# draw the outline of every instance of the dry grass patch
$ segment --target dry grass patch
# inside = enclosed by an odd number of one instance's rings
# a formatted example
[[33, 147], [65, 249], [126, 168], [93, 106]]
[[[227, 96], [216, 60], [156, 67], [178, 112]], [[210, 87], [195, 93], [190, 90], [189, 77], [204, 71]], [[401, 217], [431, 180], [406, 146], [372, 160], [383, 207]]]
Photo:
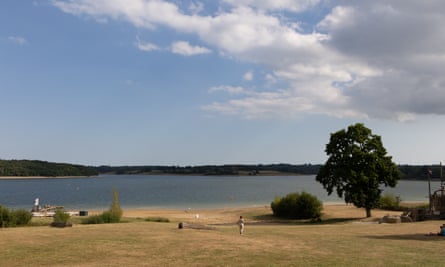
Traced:
[[[141, 220], [135, 220], [127, 223], [96, 225], [82, 225], [76, 224], [71, 228], [58, 229], [49, 227], [32, 227], [0, 229], [0, 266], [408, 266], [441, 266], [443, 261], [439, 248], [445, 243], [444, 237], [423, 235], [430, 231], [437, 231], [440, 222], [435, 221], [400, 224], [379, 224], [360, 221], [365, 214], [364, 210], [344, 205], [325, 206], [325, 216], [334, 223], [310, 224], [271, 224], [264, 220], [271, 212], [265, 207], [246, 209], [203, 210], [191, 212], [178, 211], [124, 211], [124, 216], [136, 218], [155, 217], [164, 217], [170, 219], [171, 223], [145, 222]], [[179, 230], [177, 226], [179, 221], [198, 222], [205, 224], [216, 224], [216, 230], [199, 230], [185, 229]], [[245, 235], [240, 236], [235, 222], [239, 215], [245, 216], [247, 221]], [[374, 211], [373, 216], [384, 216], [386, 211]], [[194, 217], [196, 212], [200, 213], [199, 220]]]

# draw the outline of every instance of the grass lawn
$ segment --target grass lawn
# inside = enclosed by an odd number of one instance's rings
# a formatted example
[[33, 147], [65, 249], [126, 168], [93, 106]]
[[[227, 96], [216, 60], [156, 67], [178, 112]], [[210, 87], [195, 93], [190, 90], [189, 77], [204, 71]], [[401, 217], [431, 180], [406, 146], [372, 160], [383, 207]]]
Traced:
[[[53, 228], [46, 226], [39, 226], [15, 228], [0, 228], [0, 266], [444, 266], [445, 237], [425, 236], [426, 233], [438, 231], [442, 221], [432, 221], [397, 224], [379, 224], [371, 220], [362, 218], [365, 214], [364, 210], [344, 205], [325, 206], [324, 222], [316, 224], [297, 222], [278, 222], [270, 216], [271, 211], [267, 208], [257, 208], [196, 211], [192, 214], [184, 211], [155, 210], [151, 211], [136, 210], [125, 212], [127, 223], [94, 225], [83, 225], [75, 223], [72, 228]], [[178, 224], [181, 220], [193, 223], [212, 224], [217, 230], [178, 229]], [[239, 215], [244, 215], [246, 222], [245, 234], [240, 237], [237, 227], [234, 223]], [[155, 216], [168, 218], [170, 222], [164, 223], [144, 221], [140, 218]], [[373, 211], [373, 216], [380, 217], [388, 213], [383, 211]], [[196, 212], [201, 215], [196, 219]]]

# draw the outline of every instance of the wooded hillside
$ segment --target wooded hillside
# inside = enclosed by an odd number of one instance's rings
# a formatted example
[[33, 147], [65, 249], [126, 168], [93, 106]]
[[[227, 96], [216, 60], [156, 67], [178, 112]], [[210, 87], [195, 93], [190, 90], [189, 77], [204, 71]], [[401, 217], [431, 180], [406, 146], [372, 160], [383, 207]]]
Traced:
[[53, 163], [44, 161], [30, 160], [0, 160], [0, 176], [25, 176], [23, 177], [32, 176], [57, 177], [64, 176], [94, 176], [99, 174], [97, 170], [93, 167], [88, 167], [80, 165], [76, 165], [63, 163]]
[[[182, 166], [153, 166], [149, 165], [143, 166], [101, 166], [97, 167], [77, 165], [64, 163], [53, 163], [44, 161], [32, 160], [0, 160], [0, 176], [43, 176], [47, 177], [68, 176], [94, 176], [100, 174], [167, 174], [190, 175], [313, 175], [317, 174], [321, 166], [320, 164], [302, 164], [298, 165], [288, 164], [269, 164], [247, 165], [238, 164], [222, 165]], [[431, 171], [431, 179], [435, 180], [439, 180], [441, 176], [441, 165], [398, 165], [398, 168], [401, 173], [401, 179], [407, 179], [428, 180], [427, 174]]]
[[[114, 167], [108, 166], [101, 166], [96, 168], [98, 172], [102, 173], [125, 174], [167, 174], [190, 175], [277, 175], [281, 174], [300, 175], [316, 175], [318, 172], [321, 166], [320, 164], [303, 164], [299, 165], [285, 164], [260, 164], [258, 165], [215, 165], [193, 166], [118, 166]], [[401, 173], [401, 179], [423, 180], [427, 180], [427, 174], [430, 169], [431, 171], [431, 178], [436, 180], [440, 179], [441, 175], [440, 166], [438, 165], [423, 166], [409, 165], [399, 165], [398, 168]]]

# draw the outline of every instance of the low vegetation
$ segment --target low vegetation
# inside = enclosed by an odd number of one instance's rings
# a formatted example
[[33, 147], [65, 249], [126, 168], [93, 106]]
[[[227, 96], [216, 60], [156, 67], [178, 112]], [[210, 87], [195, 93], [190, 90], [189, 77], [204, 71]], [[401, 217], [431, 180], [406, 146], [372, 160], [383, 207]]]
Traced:
[[56, 208], [55, 214], [53, 218], [53, 223], [52, 221], [51, 226], [56, 227], [63, 227], [72, 226], [72, 225], [69, 221], [69, 220], [71, 216], [67, 213], [65, 211], [63, 208], [58, 208], [57, 210]]
[[23, 226], [29, 224], [32, 218], [32, 214], [30, 212], [23, 209], [14, 210], [10, 210], [6, 207], [0, 206], [0, 227], [8, 227]]
[[70, 215], [68, 213], [67, 214], [63, 208], [60, 208], [55, 211], [55, 214], [53, 218], [53, 221], [57, 223], [67, 223], [70, 218]]
[[83, 220], [82, 223], [87, 224], [93, 224], [114, 223], [119, 223], [121, 220], [123, 213], [123, 212], [120, 206], [118, 193], [116, 189], [114, 189], [112, 194], [113, 198], [113, 200], [110, 209], [101, 213], [102, 214], [94, 215], [90, 216]]
[[271, 204], [271, 208], [273, 212], [274, 216], [291, 219], [304, 219], [319, 220], [321, 216], [321, 212], [323, 207], [321, 201], [316, 197], [306, 192], [300, 193], [291, 193], [283, 197], [276, 197], [274, 201]]
[[397, 211], [403, 210], [403, 207], [401, 205], [401, 200], [400, 196], [396, 196], [393, 194], [385, 194], [383, 195], [382, 195], [379, 201], [379, 207], [380, 209], [391, 210], [399, 210]]

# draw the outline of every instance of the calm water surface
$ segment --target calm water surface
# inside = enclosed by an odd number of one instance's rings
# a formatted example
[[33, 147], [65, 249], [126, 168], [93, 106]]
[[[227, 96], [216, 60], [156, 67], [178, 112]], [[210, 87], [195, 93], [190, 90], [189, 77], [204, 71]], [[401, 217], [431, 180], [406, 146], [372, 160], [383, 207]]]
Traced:
[[[40, 204], [60, 205], [68, 209], [103, 209], [108, 208], [112, 200], [112, 192], [115, 187], [118, 191], [120, 203], [123, 208], [177, 208], [181, 209], [214, 208], [269, 205], [275, 196], [283, 196], [291, 192], [298, 192], [305, 191], [317, 196], [322, 202], [344, 202], [335, 195], [328, 196], [320, 183], [316, 182], [314, 175], [304, 176], [199, 176], [111, 175], [102, 175], [97, 177], [87, 178], [20, 180], [0, 180], [0, 205], [15, 209], [20, 208], [30, 209], [36, 197], [40, 198]], [[399, 196], [406, 201], [427, 201], [428, 187], [427, 182], [413, 181], [399, 181], [398, 187], [384, 190]], [[440, 183], [435, 181], [432, 185], [432, 189], [437, 189]]]

